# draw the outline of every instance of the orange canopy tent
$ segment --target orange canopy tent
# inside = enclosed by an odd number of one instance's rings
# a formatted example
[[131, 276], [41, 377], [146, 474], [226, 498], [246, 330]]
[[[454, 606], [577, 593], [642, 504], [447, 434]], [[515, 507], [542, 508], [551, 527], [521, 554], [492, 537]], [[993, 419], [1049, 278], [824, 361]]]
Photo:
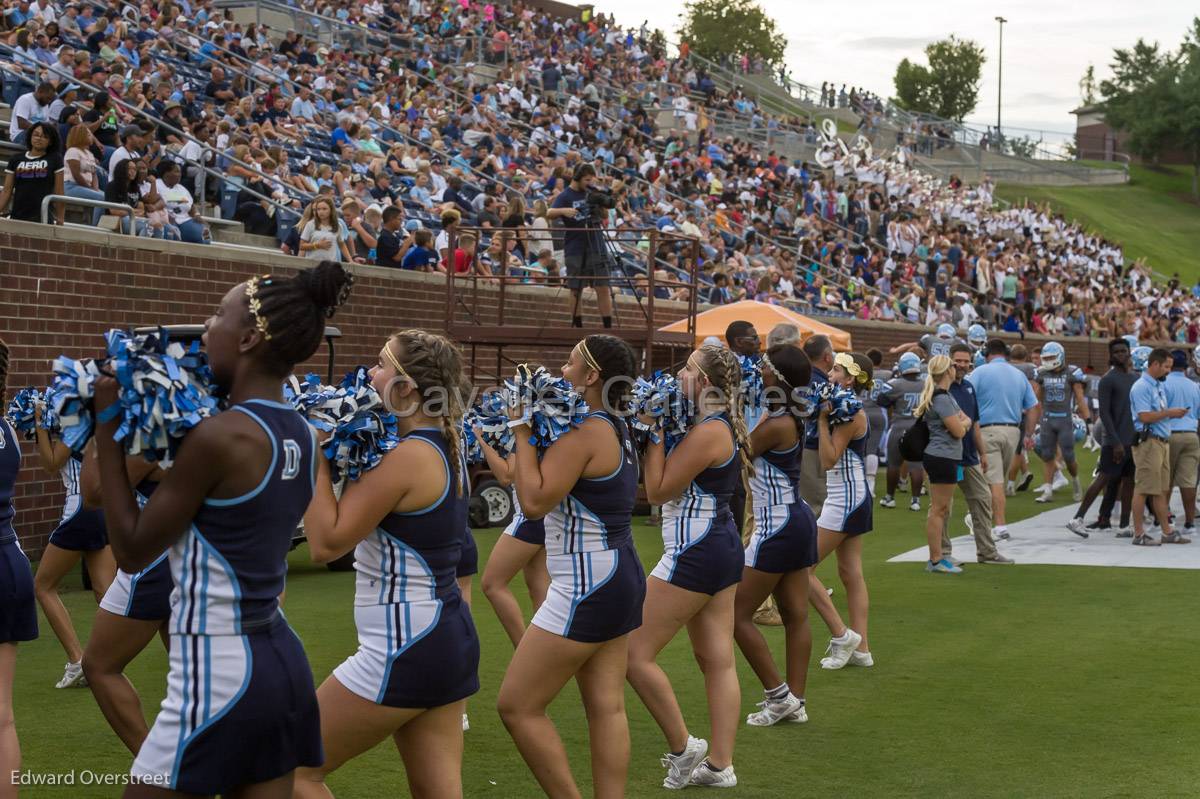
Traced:
[[[791, 323], [800, 330], [802, 341], [816, 334], [828, 335], [836, 351], [849, 351], [851, 347], [851, 337], [849, 333], [800, 314], [785, 307], [752, 300], [745, 300], [734, 303], [715, 307], [696, 315], [695, 346], [700, 346], [706, 337], [715, 336], [725, 343], [724, 335], [729, 324], [740, 319], [753, 324], [765, 343], [765, 338], [778, 323]], [[687, 320], [683, 319], [659, 329], [663, 332], [687, 333]]]

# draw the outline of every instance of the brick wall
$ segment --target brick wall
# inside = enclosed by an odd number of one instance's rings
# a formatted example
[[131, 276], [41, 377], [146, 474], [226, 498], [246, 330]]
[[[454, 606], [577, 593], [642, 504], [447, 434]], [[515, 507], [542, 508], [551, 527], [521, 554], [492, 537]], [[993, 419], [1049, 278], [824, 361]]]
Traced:
[[[277, 254], [178, 244], [0, 220], [0, 335], [13, 349], [9, 389], [48, 383], [50, 361], [62, 353], [72, 357], [94, 356], [103, 352], [102, 334], [111, 327], [203, 322], [229, 288], [255, 273], [292, 271], [305, 265], [303, 260]], [[336, 375], [356, 365], [372, 363], [388, 334], [402, 327], [418, 327], [444, 332], [446, 317], [444, 278], [369, 267], [355, 267], [358, 278], [348, 304], [333, 319], [344, 335], [336, 344]], [[36, 558], [59, 516], [63, 496], [57, 476], [40, 471], [32, 444], [25, 444], [24, 465], [17, 491], [17, 529], [28, 552]], [[565, 293], [546, 289], [506, 289], [505, 324], [563, 327], [569, 322]], [[525, 360], [557, 365], [566, 355], [565, 346], [505, 347], [505, 361], [498, 366], [494, 347], [466, 347], [468, 362], [474, 357], [476, 383], [492, 385], [497, 372], [511, 375], [511, 362]], [[900, 342], [913, 340], [923, 331], [908, 325], [834, 320], [853, 334], [855, 349], [888, 348]], [[457, 323], [497, 324], [498, 292], [487, 287], [455, 306]], [[1092, 342], [1090, 357], [1086, 341], [1066, 341], [1070, 362], [1104, 368], [1103, 342]], [[642, 306], [624, 300], [618, 304], [618, 325], [646, 326]], [[665, 325], [686, 315], [683, 304], [659, 302], [655, 308], [656, 324]], [[323, 345], [307, 368], [325, 374], [327, 351]], [[655, 349], [656, 364], [663, 365], [671, 353]], [[1043, 340], [1035, 338], [1028, 343], [1039, 347]]]

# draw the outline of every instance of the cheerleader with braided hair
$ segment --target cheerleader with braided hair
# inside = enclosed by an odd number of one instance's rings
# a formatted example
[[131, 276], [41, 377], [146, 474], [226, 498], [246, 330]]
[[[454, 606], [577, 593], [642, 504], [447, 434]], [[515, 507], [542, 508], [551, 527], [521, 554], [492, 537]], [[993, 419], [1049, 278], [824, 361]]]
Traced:
[[[15, 513], [13, 498], [21, 463], [20, 445], [15, 431], [7, 419], [0, 417], [0, 588], [5, 599], [0, 604], [0, 767], [4, 774], [12, 775], [20, 772], [21, 754], [14, 718], [12, 692], [18, 643], [38, 638], [37, 614], [33, 578], [29, 561], [20, 547], [13, 523]], [[9, 365], [9, 347], [0, 339], [0, 405], [4, 404]], [[17, 795], [15, 786], [11, 795]]]
[[[666, 736], [669, 751], [661, 761], [668, 770], [663, 786], [677, 790], [690, 784], [724, 787], [737, 785], [732, 760], [741, 700], [734, 660], [734, 613], [736, 585], [741, 580], [744, 553], [730, 506], [731, 497], [744, 472], [752, 473], [751, 448], [742, 411], [741, 366], [731, 351], [719, 346], [704, 346], [693, 352], [678, 376], [681, 388], [698, 411], [685, 437], [667, 454], [662, 440], [651, 440], [644, 461], [644, 479], [648, 502], [662, 505], [664, 553], [649, 579], [644, 625], [631, 638], [628, 679]], [[655, 659], [685, 624], [704, 677], [710, 711], [712, 744], [690, 735], [668, 677]]]
[[[782, 721], [806, 722], [805, 693], [812, 639], [808, 618], [810, 568], [817, 562], [817, 534], [814, 513], [799, 495], [800, 465], [807, 409], [802, 404], [812, 371], [810, 360], [800, 348], [788, 344], [771, 348], [761, 361], [767, 415], [751, 432], [751, 446], [754, 456], [754, 475], [749, 482], [755, 518], [754, 531], [746, 547], [742, 580], [737, 589], [735, 604], [735, 640], [765, 690], [760, 710], [747, 716], [747, 724], [766, 727]], [[786, 681], [781, 677], [764, 636], [754, 621], [755, 612], [768, 597], [774, 595], [784, 627], [786, 647]]]
[[335, 498], [327, 461], [319, 459], [316, 493], [304, 521], [314, 560], [327, 563], [354, 549], [357, 575], [354, 612], [359, 644], [357, 652], [337, 667], [318, 690], [326, 763], [297, 773], [295, 797], [329, 797], [324, 777], [386, 738], [393, 738], [404, 763], [411, 792], [417, 796], [462, 796], [463, 712], [466, 698], [478, 690], [479, 643], [473, 620], [454, 577], [463, 551], [470, 493], [461, 443], [464, 380], [461, 356], [456, 346], [444, 337], [419, 330], [406, 330], [392, 336], [383, 346], [371, 374], [372, 384], [396, 415], [401, 441], [377, 466], [347, 485], [340, 498]]
[[498, 694], [499, 715], [544, 793], [554, 797], [579, 797], [563, 743], [546, 712], [549, 705], [574, 676], [585, 707], [590, 740], [593, 795], [599, 799], [624, 797], [631, 745], [624, 703], [624, 681], [630, 632], [641, 624], [646, 580], [633, 542], [631, 525], [638, 480], [637, 459], [625, 420], [625, 398], [635, 367], [633, 352], [624, 341], [609, 335], [590, 335], [574, 346], [561, 372], [591, 409], [582, 423], [569, 429], [541, 453], [530, 442], [530, 430], [518, 408], [513, 411], [517, 463], [515, 483], [521, 507], [530, 518], [543, 518], [550, 585], [547, 595], [518, 644]]
[[327, 319], [346, 300], [353, 279], [338, 263], [325, 262], [291, 276], [260, 275], [231, 288], [206, 324], [203, 340], [216, 387], [228, 396], [229, 408], [202, 421], [185, 435], [173, 465], [141, 508], [127, 472], [125, 451], [114, 437], [120, 421], [110, 410], [121, 390], [114, 377], [97, 377], [93, 391], [97, 422], [95, 436], [104, 513], [117, 565], [129, 574], [140, 573], [166, 551], [175, 588], [171, 610], [167, 696], [134, 761], [127, 796], [283, 796], [291, 791], [296, 768], [322, 763], [320, 722], [311, 671], [301, 643], [278, 609], [292, 537], [311, 499], [318, 457], [314, 432], [282, 395], [283, 380], [318, 349]]
[[[817, 522], [818, 564], [833, 551], [837, 553], [839, 577], [845, 588], [851, 626], [846, 626], [820, 580], [813, 574], [810, 580], [810, 601], [829, 628], [832, 637], [820, 666], [826, 669], [839, 669], [848, 664], [870, 667], [874, 663], [867, 642], [868, 593], [862, 570], [862, 536], [873, 528], [871, 485], [866, 478], [865, 459], [870, 433], [866, 411], [860, 408], [851, 420], [835, 425], [830, 421], [831, 405], [827, 402], [820, 407], [818, 422], [819, 452], [822, 469], [826, 471], [827, 498]], [[829, 376], [830, 382], [850, 391], [870, 391], [873, 385], [873, 365], [867, 357], [858, 353], [838, 353]]]

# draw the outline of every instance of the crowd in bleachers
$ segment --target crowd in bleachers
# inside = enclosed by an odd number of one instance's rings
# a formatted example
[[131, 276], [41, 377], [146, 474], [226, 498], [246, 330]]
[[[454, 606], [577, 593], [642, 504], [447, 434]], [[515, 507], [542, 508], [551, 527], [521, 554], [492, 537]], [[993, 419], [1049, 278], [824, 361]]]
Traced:
[[[665, 240], [648, 254], [650, 227], [699, 238], [698, 286], [654, 289], [658, 296], [726, 302], [749, 297], [823, 314], [968, 325], [1074, 334], [1113, 324], [1158, 327], [1173, 335], [1192, 309], [1161, 286], [1144, 288], [1145, 314], [1128, 288], [1146, 282], [1147, 270], [1126, 267], [1120, 249], [1036, 208], [995, 210], [990, 187], [934, 180], [910, 167], [905, 138], [887, 158], [837, 153], [823, 167], [769, 150], [754, 131], [794, 132], [819, 143], [812, 119], [771, 115], [737, 85], [724, 88], [683, 48], [673, 57], [647, 28], [624, 30], [600, 17], [566, 21], [520, 4], [349, 1], [304, 3], [304, 22], [319, 21], [317, 37], [237, 21], [207, 0], [99, 4], [4, 0], [4, 97], [13, 107], [8, 136], [17, 141], [39, 120], [56, 126], [66, 194], [122, 204], [134, 210], [96, 209], [93, 221], [198, 243], [211, 240], [205, 216], [240, 221], [248, 233], [273, 237], [286, 252], [407, 268], [491, 273], [502, 268], [553, 285], [562, 273], [561, 236], [545, 211], [579, 163], [594, 163], [616, 202], [608, 217], [610, 252], [627, 293], [647, 292], [647, 262], [663, 277], [687, 279], [690, 254], [678, 241]], [[855, 89], [845, 100], [867, 116], [879, 113], [878, 98]], [[464, 229], [452, 253], [447, 227]]]

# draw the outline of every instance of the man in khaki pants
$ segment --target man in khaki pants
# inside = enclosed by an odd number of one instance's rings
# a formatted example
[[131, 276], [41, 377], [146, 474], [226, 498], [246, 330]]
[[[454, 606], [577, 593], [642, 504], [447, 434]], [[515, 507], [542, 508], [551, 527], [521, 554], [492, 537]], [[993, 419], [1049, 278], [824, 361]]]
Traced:
[[[997, 564], [1010, 564], [1014, 562], [997, 551], [991, 528], [992, 524], [991, 492], [985, 473], [988, 463], [981, 430], [978, 423], [978, 406], [974, 387], [965, 379], [974, 366], [971, 348], [964, 344], [954, 344], [949, 351], [955, 367], [955, 379], [948, 390], [960, 408], [974, 423], [963, 439], [962, 479], [958, 482], [968, 505], [970, 523], [975, 539], [978, 563]], [[949, 526], [948, 521], [943, 526], [942, 552], [949, 558], [951, 550], [948, 532]]]
[[[1135, 468], [1132, 518], [1134, 529], [1133, 546], [1156, 546], [1160, 544], [1184, 544], [1191, 542], [1179, 532], [1171, 530], [1165, 497], [1170, 493], [1170, 420], [1181, 419], [1189, 413], [1187, 407], [1169, 407], [1162, 382], [1170, 370], [1172, 359], [1167, 349], [1155, 348], [1148, 356], [1146, 369], [1130, 391], [1130, 404], [1135, 430], [1133, 453]], [[1162, 525], [1162, 538], [1158, 542], [1145, 533], [1143, 516], [1147, 502]]]
[[1180, 489], [1185, 514], [1184, 535], [1194, 533], [1195, 509], [1198, 470], [1200, 466], [1200, 437], [1197, 432], [1200, 421], [1200, 387], [1186, 375], [1188, 360], [1186, 353], [1176, 349], [1172, 354], [1172, 371], [1162, 383], [1168, 406], [1186, 408], [1188, 413], [1181, 418], [1170, 420], [1169, 457], [1172, 486]]

